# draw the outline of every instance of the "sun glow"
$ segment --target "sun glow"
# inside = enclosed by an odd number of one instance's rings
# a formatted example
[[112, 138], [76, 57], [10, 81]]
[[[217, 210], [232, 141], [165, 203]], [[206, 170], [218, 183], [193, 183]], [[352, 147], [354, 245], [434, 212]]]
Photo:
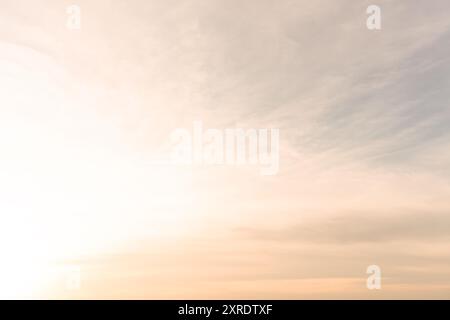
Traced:
[[183, 227], [182, 217], [191, 202], [187, 179], [173, 167], [153, 166], [140, 158], [125, 152], [115, 138], [114, 126], [102, 124], [98, 119], [85, 117], [83, 112], [89, 109], [89, 98], [82, 94], [69, 97], [67, 88], [79, 85], [66, 77], [62, 69], [48, 57], [32, 50], [7, 44], [0, 44], [0, 93], [2, 98], [0, 126], [0, 218], [0, 248], [2, 261], [0, 265], [0, 298], [31, 298], [42, 297], [45, 290], [60, 277], [61, 266], [67, 261], [76, 261], [82, 257], [107, 251], [142, 234], [149, 235], [178, 230]]

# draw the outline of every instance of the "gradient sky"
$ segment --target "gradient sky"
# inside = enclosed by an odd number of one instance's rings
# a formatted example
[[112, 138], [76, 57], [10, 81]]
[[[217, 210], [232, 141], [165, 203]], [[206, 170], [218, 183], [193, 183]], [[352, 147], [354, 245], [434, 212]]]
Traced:
[[[0, 0], [0, 248], [2, 259], [0, 268], [1, 296], [68, 298], [290, 298], [450, 298], [450, 3], [446, 0], [309, 1], [297, 0], [146, 0], [112, 1]], [[178, 127], [190, 128], [196, 119], [209, 128], [280, 128], [280, 172], [274, 176], [262, 176], [254, 168], [226, 166], [204, 166], [184, 167], [156, 165], [154, 160], [165, 156], [169, 134]], [[81, 289], [68, 291], [55, 281], [54, 271], [65, 264], [81, 267]], [[366, 8], [373, 3], [382, 8], [382, 30], [371, 31], [366, 28]], [[66, 29], [66, 7], [74, 2], [82, 8], [81, 31]], [[375, 264], [382, 269], [382, 290], [366, 289], [366, 267]]]

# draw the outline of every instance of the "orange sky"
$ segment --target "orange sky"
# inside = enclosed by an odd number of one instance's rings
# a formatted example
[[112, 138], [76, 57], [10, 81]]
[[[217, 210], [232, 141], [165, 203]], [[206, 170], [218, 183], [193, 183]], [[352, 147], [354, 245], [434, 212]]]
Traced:
[[[239, 298], [255, 299], [450, 298], [450, 183], [449, 35], [448, 1], [378, 1], [383, 13], [383, 29], [371, 32], [366, 27], [368, 1], [211, 0], [167, 1], [75, 1], [81, 9], [81, 30], [68, 30], [66, 9], [70, 2], [51, 0], [1, 0], [0, 7], [0, 251], [3, 259], [0, 268], [0, 297], [53, 298], [150, 298], [154, 299]], [[192, 128], [193, 121], [201, 121], [206, 128], [276, 128], [280, 129], [279, 172], [264, 177], [256, 166], [179, 166], [157, 162], [170, 154], [170, 135], [176, 128]], [[366, 289], [367, 266], [378, 265], [382, 271], [382, 289]], [[80, 287], [68, 289], [67, 282], [76, 270]]]

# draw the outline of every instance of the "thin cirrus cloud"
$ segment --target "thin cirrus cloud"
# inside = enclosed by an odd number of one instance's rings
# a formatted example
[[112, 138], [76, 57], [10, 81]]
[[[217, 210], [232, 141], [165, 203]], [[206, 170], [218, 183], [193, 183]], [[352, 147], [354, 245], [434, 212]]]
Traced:
[[387, 214], [379, 214], [377, 215], [365, 213], [342, 214], [323, 221], [307, 221], [296, 226], [292, 226], [279, 230], [263, 230], [241, 229], [240, 232], [247, 237], [256, 239], [272, 241], [289, 241], [305, 243], [330, 243], [334, 244], [339, 243], [343, 244], [350, 243], [378, 243], [402, 240], [405, 241], [418, 241], [422, 240], [435, 241], [449, 241], [450, 218], [446, 212], [439, 213], [433, 212], [413, 213], [407, 211], [402, 214], [398, 212]]
[[[0, 64], [3, 68], [0, 108], [4, 149], [1, 186], [11, 200], [27, 195], [33, 200], [32, 205], [21, 207], [9, 200], [7, 208], [42, 227], [57, 260], [77, 261], [84, 271], [85, 283], [78, 297], [173, 297], [179, 291], [181, 298], [202, 297], [292, 298], [311, 297], [419, 297], [421, 291], [438, 298], [449, 297], [448, 268], [438, 261], [448, 261], [450, 136], [449, 83], [450, 79], [448, 1], [377, 1], [382, 10], [382, 30], [373, 32], [366, 29], [366, 9], [373, 1], [198, 1], [77, 1], [82, 9], [82, 29], [72, 33], [65, 28], [65, 4], [58, 1], [46, 0], [30, 2], [2, 1], [0, 13]], [[193, 120], [201, 120], [206, 127], [280, 127], [280, 173], [264, 179], [242, 168], [195, 168], [191, 170], [152, 166], [151, 160], [161, 155], [171, 131], [179, 127], [191, 128]], [[386, 271], [387, 285], [375, 296], [365, 288], [365, 267], [378, 263]], [[36, 160], [23, 171], [29, 157]], [[16, 145], [7, 137], [15, 137]]]

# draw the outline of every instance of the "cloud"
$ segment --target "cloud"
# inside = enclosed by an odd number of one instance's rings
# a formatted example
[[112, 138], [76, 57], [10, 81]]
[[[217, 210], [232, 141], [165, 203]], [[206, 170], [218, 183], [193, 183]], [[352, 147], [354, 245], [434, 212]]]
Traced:
[[366, 242], [379, 243], [402, 240], [403, 241], [435, 241], [440, 240], [445, 241], [450, 240], [450, 215], [446, 212], [401, 213], [397, 212], [392, 212], [388, 215], [384, 214], [378, 215], [370, 213], [361, 212], [357, 214], [337, 214], [326, 219], [316, 219], [316, 221], [306, 221], [295, 226], [290, 226], [280, 230], [260, 229], [254, 229], [250, 228], [240, 230], [241, 234], [254, 239], [274, 241], [289, 241], [304, 243], [311, 243], [348, 244]]
[[[392, 290], [382, 296], [408, 296], [408, 290], [427, 290], [440, 297], [448, 297], [448, 267], [441, 265], [449, 262], [450, 128], [450, 89], [449, 0], [422, 1], [377, 1], [382, 9], [382, 30], [373, 32], [366, 29], [366, 9], [373, 1], [190, 0], [186, 1], [137, 0], [122, 2], [78, 0], [82, 10], [82, 29], [76, 34], [65, 29], [65, 5], [55, 0], [34, 1], [4, 0], [0, 6], [0, 63], [4, 70], [1, 76], [0, 117], [3, 147], [0, 188], [8, 198], [2, 211], [19, 212], [10, 219], [20, 225], [19, 217], [33, 218], [30, 229], [66, 254], [69, 246], [83, 257], [69, 257], [89, 270], [85, 295], [107, 296], [112, 290], [130, 296], [172, 297], [175, 291], [190, 297], [261, 297], [335, 297], [349, 290], [349, 296], [364, 297], [365, 266], [378, 262], [386, 272]], [[182, 127], [191, 128], [193, 120], [200, 120], [209, 128], [280, 128], [280, 174], [266, 179], [236, 167], [180, 169], [153, 167], [149, 164], [153, 156], [158, 156], [173, 129]], [[26, 206], [13, 199], [32, 199]], [[286, 279], [292, 280], [292, 286], [286, 289]], [[434, 282], [443, 277], [442, 288]], [[2, 230], [11, 230], [8, 224], [2, 224]], [[43, 244], [40, 251], [51, 251]]]

